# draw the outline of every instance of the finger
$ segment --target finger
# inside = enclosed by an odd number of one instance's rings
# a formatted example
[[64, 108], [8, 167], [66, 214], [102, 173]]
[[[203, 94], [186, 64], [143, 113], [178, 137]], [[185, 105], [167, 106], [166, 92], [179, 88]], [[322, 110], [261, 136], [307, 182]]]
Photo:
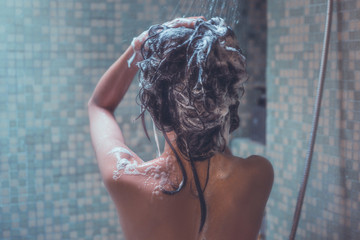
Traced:
[[203, 17], [190, 17], [186, 18], [177, 18], [169, 22], [162, 24], [168, 27], [174, 28], [181, 27], [194, 28], [195, 24], [198, 19], [206, 19]]
[[202, 20], [206, 21], [206, 18], [203, 16], [195, 16], [191, 17], [187, 17], [190, 19], [204, 19]]
[[201, 20], [206, 21], [206, 18], [203, 16], [196, 16], [192, 17], [189, 17], [187, 18], [195, 21], [192, 21], [189, 27], [192, 28], [194, 28], [196, 23], [199, 19], [203, 19]]

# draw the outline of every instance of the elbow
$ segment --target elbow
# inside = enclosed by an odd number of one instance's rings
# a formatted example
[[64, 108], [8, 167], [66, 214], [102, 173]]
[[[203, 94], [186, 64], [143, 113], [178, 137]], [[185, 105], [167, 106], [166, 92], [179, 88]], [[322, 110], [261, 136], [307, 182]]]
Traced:
[[113, 107], [105, 105], [105, 106], [100, 103], [93, 98], [95, 97], [91, 97], [88, 102], [87, 107], [88, 105], [88, 110], [89, 114], [93, 111], [99, 110], [100, 109], [105, 110], [111, 113], [114, 113], [115, 109], [115, 107]]
[[89, 108], [95, 105], [94, 102], [93, 97], [91, 97], [88, 102], [87, 104], [88, 108]]
[[93, 108], [94, 110], [94, 108], [96, 105], [96, 104], [93, 99], [92, 97], [91, 97], [88, 102], [87, 107], [89, 114]]
[[87, 107], [88, 113], [90, 116], [92, 112], [96, 112], [97, 110], [101, 109], [101, 106], [97, 103], [93, 97], [91, 97], [88, 102]]
[[92, 95], [88, 102], [88, 109], [90, 109], [94, 107], [101, 108], [107, 109], [105, 108], [107, 107], [102, 106], [101, 103], [102, 102], [100, 102], [93, 96]]
[[88, 107], [95, 106], [100, 106], [99, 101], [98, 102], [97, 98], [93, 93], [88, 101]]

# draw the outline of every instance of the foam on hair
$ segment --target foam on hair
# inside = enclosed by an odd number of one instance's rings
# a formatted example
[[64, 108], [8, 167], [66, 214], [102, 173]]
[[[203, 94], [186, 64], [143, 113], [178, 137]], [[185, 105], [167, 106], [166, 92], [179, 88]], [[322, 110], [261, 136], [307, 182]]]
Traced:
[[[224, 151], [228, 141], [227, 136], [239, 126], [238, 105], [244, 90], [242, 84], [247, 78], [245, 67], [245, 59], [239, 47], [234, 33], [221, 18], [213, 18], [207, 21], [201, 19], [197, 20], [194, 29], [182, 27], [176, 28], [171, 28], [165, 25], [154, 25], [149, 29], [148, 36], [142, 47], [142, 53], [144, 60], [138, 63], [140, 70], [140, 87], [139, 98], [143, 112], [148, 110], [157, 128], [163, 132], [166, 141], [171, 145], [166, 136], [166, 132], [174, 131], [177, 137], [176, 143], [182, 155], [190, 161], [201, 208], [201, 218], [200, 231], [202, 230], [206, 217], [206, 206], [203, 192], [194, 163], [194, 161], [202, 161], [211, 158], [215, 153]], [[183, 174], [184, 178], [178, 189], [174, 191], [163, 191], [169, 194], [173, 194], [180, 191], [186, 183], [187, 176], [182, 163], [173, 147], [170, 146], [175, 154]]]
[[189, 157], [189, 151], [194, 160], [203, 160], [212, 156], [215, 152], [224, 150], [227, 142], [225, 138], [226, 122], [230, 122], [230, 133], [239, 126], [238, 107], [240, 97], [243, 91], [242, 83], [246, 80], [245, 65], [245, 59], [237, 44], [234, 32], [224, 22], [222, 18], [213, 18], [208, 21], [199, 19], [195, 25], [195, 30], [183, 27], [173, 29], [163, 25], [152, 26], [149, 30], [149, 36], [143, 45], [142, 52], [144, 60], [137, 65], [141, 68], [140, 79], [140, 89], [139, 98], [143, 109], [149, 111], [158, 129], [166, 132], [175, 131], [177, 138], [177, 145], [184, 156]]

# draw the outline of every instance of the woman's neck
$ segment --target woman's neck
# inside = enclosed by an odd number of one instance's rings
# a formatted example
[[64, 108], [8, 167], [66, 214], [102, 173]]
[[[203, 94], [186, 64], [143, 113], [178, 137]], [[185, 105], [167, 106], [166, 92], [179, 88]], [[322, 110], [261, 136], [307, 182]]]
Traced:
[[[172, 147], [178, 152], [178, 148], [176, 142], [176, 135], [174, 131], [169, 132], [165, 133], [166, 134], [165, 139], [166, 137], [168, 141], [165, 141], [164, 152], [164, 153], [168, 152], [172, 152], [172, 151], [171, 147]], [[170, 144], [168, 142], [169, 140]], [[170, 145], [171, 143], [171, 146]]]
[[[180, 160], [182, 163], [189, 178], [191, 179], [193, 175], [192, 173], [190, 161], [181, 152], [178, 147], [176, 143], [176, 134], [173, 132], [167, 132], [169, 133], [165, 133], [170, 143], [170, 144], [166, 141], [165, 140], [164, 151], [162, 155], [165, 160], [169, 157], [167, 156], [172, 156], [172, 157], [168, 159], [172, 159], [176, 162], [176, 155], [180, 158]], [[201, 180], [202, 183], [205, 178], [206, 178], [209, 161], [207, 160], [203, 160], [205, 161], [196, 161], [195, 164], [198, 174]], [[181, 171], [179, 167], [178, 169], [179, 175]], [[176, 154], [174, 152], [172, 149], [176, 150]]]

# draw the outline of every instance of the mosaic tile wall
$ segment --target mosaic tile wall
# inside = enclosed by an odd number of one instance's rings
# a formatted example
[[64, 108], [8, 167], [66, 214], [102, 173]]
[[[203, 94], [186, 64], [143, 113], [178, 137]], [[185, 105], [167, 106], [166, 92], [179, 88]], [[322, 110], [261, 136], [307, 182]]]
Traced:
[[[157, 0], [138, 1], [122, 0], [64, 0], [2, 0], [0, 11], [0, 239], [122, 239], [114, 207], [101, 181], [90, 142], [88, 125], [87, 102], [98, 80], [107, 68], [122, 52], [129, 44], [133, 36], [139, 34], [152, 23], [163, 22], [173, 11], [171, 1]], [[142, 156], [152, 147], [144, 139], [140, 125], [132, 123], [139, 111], [135, 102], [137, 82], [134, 82], [122, 105], [122, 115], [118, 115], [118, 120], [122, 124], [125, 136], [129, 139], [129, 145]]]
[[[268, 43], [267, 66], [267, 130], [266, 155], [273, 163], [275, 170], [275, 182], [268, 206], [268, 239], [287, 239], [290, 231], [294, 209], [303, 170], [312, 118], [322, 46], [326, 7], [326, 0], [280, 0], [278, 1], [268, 1]], [[327, 72], [320, 120], [311, 173], [296, 239], [359, 239], [360, 233], [360, 175], [359, 171], [360, 155], [360, 0], [339, 0], [334, 2], [334, 13]]]
[[[89, 135], [86, 104], [96, 83], [101, 75], [129, 44], [132, 38], [152, 23], [162, 22], [172, 14], [177, 1], [163, 0], [155, 1], [105, 0], [101, 2], [93, 0], [2, 0], [0, 11], [0, 239], [121, 239], [121, 234], [114, 208], [102, 184], [92, 151]], [[268, 103], [266, 148], [246, 140], [236, 140], [232, 144], [238, 155], [263, 154], [273, 162], [276, 176], [274, 187], [268, 206], [268, 239], [286, 239], [289, 233], [298, 186], [301, 178], [311, 120], [321, 49], [326, 6], [324, 0], [279, 0], [268, 4], [268, 20], [267, 93]], [[360, 31], [358, 22], [360, 5], [356, 0], [341, 0], [336, 3], [327, 75], [318, 137], [310, 181], [298, 233], [298, 239], [353, 239], [360, 234], [359, 212], [360, 92]], [[122, 105], [122, 114], [117, 116], [131, 147], [144, 157], [155, 148], [145, 140], [139, 123], [134, 123], [138, 110], [135, 100], [138, 84], [134, 82]]]

